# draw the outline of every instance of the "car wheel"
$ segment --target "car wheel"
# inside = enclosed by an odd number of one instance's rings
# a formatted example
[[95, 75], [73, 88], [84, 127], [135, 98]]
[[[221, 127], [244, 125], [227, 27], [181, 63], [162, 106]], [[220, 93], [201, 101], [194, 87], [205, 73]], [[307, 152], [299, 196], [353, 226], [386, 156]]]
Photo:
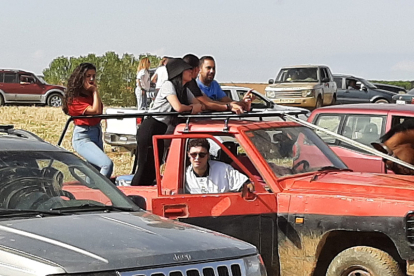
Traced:
[[50, 95], [47, 100], [47, 105], [53, 107], [58, 107], [62, 106], [62, 104], [63, 100], [61, 95], [56, 93]]
[[321, 107], [322, 107], [323, 103], [323, 101], [321, 97], [322, 96], [318, 96], [315, 106], [315, 109]]
[[364, 246], [355, 246], [347, 249], [338, 254], [332, 261], [329, 266], [326, 276], [354, 276], [358, 275], [365, 276], [402, 276], [403, 274], [397, 262], [387, 253], [376, 248]]
[[4, 99], [2, 95], [0, 95], [0, 106], [3, 106], [4, 104]]
[[375, 103], [381, 104], [385, 104], [390, 103], [385, 99], [379, 99], [374, 102]]

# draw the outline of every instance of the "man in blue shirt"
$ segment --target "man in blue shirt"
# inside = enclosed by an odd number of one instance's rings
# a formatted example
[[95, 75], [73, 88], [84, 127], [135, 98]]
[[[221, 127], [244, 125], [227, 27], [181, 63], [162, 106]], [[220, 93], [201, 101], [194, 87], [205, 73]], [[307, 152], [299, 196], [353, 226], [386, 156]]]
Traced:
[[221, 88], [218, 82], [214, 80], [216, 70], [214, 58], [210, 56], [203, 56], [200, 60], [200, 70], [199, 75], [197, 79], [197, 83], [202, 92], [206, 95], [211, 99], [215, 101], [226, 102], [229, 110], [235, 109], [246, 110], [250, 109], [247, 106], [244, 101], [236, 102], [234, 101], [225, 94]]

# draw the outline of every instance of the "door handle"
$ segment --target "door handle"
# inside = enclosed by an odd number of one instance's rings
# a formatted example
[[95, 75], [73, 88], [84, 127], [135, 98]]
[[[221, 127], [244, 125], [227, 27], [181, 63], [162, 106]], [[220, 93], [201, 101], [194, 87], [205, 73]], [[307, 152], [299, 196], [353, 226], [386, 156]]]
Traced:
[[188, 217], [188, 205], [186, 204], [174, 204], [172, 205], [164, 205], [163, 212], [163, 216], [172, 219], [179, 218]]

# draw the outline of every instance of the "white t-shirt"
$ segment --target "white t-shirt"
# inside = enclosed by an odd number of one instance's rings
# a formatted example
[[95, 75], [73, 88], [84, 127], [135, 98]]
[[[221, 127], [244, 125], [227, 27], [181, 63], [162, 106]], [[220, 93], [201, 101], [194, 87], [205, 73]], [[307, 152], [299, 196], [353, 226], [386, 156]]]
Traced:
[[144, 89], [148, 92], [150, 88], [150, 76], [149, 71], [145, 69], [142, 69], [138, 72], [137, 77], [137, 87], [143, 88]]
[[205, 177], [197, 177], [193, 170], [192, 165], [188, 166], [186, 173], [186, 191], [192, 194], [215, 193], [237, 192], [242, 188], [243, 184], [247, 182], [248, 178], [247, 176], [241, 173], [228, 164], [222, 162], [209, 160], [211, 161], [208, 161], [209, 167], [208, 175]]
[[[162, 86], [162, 87], [157, 94], [156, 98], [155, 98], [153, 106], [150, 110], [152, 112], [169, 112], [173, 111], [173, 109], [170, 103], [166, 98], [170, 95], [177, 95], [174, 85], [169, 81], [166, 81]], [[166, 124], [170, 124], [171, 120], [171, 116], [154, 116], [153, 118]], [[189, 89], [186, 89], [187, 94], [187, 98], [190, 104], [191, 103], [193, 102], [194, 96]]]
[[168, 80], [168, 74], [167, 70], [165, 66], [159, 66], [154, 73], [154, 75], [156, 74], [157, 76], [156, 89], [160, 89], [163, 83]]

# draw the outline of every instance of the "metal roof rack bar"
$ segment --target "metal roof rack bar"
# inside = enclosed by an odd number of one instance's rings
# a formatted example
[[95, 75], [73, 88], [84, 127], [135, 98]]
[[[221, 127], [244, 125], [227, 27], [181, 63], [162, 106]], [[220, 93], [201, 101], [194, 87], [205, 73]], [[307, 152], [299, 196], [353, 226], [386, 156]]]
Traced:
[[280, 110], [275, 110], [267, 111], [269, 110], [254, 111], [246, 112], [241, 114], [237, 114], [230, 112], [205, 112], [198, 114], [189, 114], [174, 112], [149, 112], [147, 111], [134, 113], [124, 114], [107, 114], [97, 115], [75, 116], [69, 117], [65, 125], [57, 145], [60, 146], [67, 131], [69, 125], [74, 119], [85, 118], [117, 119], [128, 118], [136, 118], [150, 116], [176, 116], [179, 118], [184, 118], [188, 119], [192, 118], [203, 119], [217, 119], [230, 120], [230, 118], [253, 118], [274, 117], [281, 117], [281, 118], [285, 115], [298, 115], [302, 114], [306, 115], [308, 112], [305, 110], [295, 110], [284, 109]]

